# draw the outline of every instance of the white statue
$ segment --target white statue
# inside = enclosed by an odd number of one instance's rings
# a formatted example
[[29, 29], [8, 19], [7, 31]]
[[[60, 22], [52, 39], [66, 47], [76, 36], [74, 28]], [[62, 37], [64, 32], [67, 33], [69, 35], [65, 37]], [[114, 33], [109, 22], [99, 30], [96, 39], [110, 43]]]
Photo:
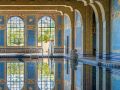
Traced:
[[75, 49], [71, 51], [71, 57], [70, 55], [71, 65], [72, 69], [76, 70], [77, 68], [76, 67], [78, 64], [78, 57], [77, 50]]
[[29, 90], [33, 90], [32, 87], [29, 87]]

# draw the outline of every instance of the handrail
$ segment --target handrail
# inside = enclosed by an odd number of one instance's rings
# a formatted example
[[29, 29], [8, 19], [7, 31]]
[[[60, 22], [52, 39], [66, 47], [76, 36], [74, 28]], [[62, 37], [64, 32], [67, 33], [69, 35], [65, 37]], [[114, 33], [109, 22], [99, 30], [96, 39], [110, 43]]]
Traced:
[[0, 53], [32, 53], [30, 52], [34, 53], [38, 53], [36, 52], [40, 53], [39, 50], [41, 50], [41, 54], [43, 50], [41, 49], [43, 48], [0, 48]]

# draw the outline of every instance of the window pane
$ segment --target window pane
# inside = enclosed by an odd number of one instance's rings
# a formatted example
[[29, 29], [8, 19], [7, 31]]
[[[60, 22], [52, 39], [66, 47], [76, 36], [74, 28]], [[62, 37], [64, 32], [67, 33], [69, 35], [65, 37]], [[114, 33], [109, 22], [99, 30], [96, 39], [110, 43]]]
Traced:
[[38, 46], [41, 46], [43, 44], [41, 43], [48, 45], [47, 42], [50, 42], [48, 41], [53, 40], [54, 42], [55, 34], [55, 22], [54, 21], [51, 17], [45, 16], [41, 18], [38, 23]]
[[23, 20], [19, 17], [14, 16], [16, 17], [12, 17], [8, 20], [7, 27], [7, 45], [10, 46], [24, 46], [24, 24]]
[[10, 62], [8, 63], [7, 64], [7, 84], [9, 89], [12, 90], [21, 90], [24, 85], [24, 63]]
[[46, 60], [45, 58], [43, 63], [42, 61], [38, 63], [38, 85], [40, 89], [41, 90], [53, 90], [55, 85], [54, 80], [55, 82], [55, 80], [54, 76], [55, 78], [54, 73], [54, 62], [53, 61], [51, 62], [47, 62], [47, 58]]

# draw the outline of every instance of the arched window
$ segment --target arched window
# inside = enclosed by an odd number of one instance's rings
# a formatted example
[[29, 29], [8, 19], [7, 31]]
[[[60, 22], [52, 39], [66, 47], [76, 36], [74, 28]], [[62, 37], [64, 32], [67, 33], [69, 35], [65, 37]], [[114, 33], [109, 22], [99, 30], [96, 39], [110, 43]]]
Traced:
[[38, 46], [40, 46], [45, 45], [49, 43], [49, 41], [54, 41], [55, 35], [55, 24], [54, 20], [50, 17], [49, 16], [45, 16], [41, 18], [38, 23]]
[[71, 22], [70, 18], [68, 14], [65, 14], [64, 17], [64, 44], [65, 54], [70, 54], [70, 49], [71, 45], [70, 47], [71, 39]]
[[[64, 49], [65, 55], [70, 55], [71, 47], [70, 42], [71, 44], [71, 22], [70, 18], [68, 14], [64, 14]], [[66, 61], [65, 64], [65, 72], [70, 75], [70, 68], [69, 70], [70, 66], [70, 63], [68, 59], [64, 60]]]
[[8, 62], [7, 65], [7, 85], [10, 90], [21, 90], [24, 85], [24, 63], [14, 62]]
[[81, 13], [80, 14], [79, 10], [76, 9], [75, 12], [75, 47], [80, 54], [81, 56], [83, 53], [83, 25]]
[[7, 25], [7, 46], [24, 46], [24, 23], [22, 19], [19, 17], [15, 16], [13, 17], [12, 17], [8, 20]]

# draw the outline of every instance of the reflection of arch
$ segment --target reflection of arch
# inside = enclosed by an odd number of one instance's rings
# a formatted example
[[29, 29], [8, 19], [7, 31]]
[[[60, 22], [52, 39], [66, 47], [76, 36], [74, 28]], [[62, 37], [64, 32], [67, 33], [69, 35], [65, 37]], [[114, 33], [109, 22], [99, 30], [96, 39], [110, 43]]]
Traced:
[[[82, 17], [79, 11], [79, 10], [76, 9], [75, 12], [75, 47], [78, 51], [81, 56], [83, 53], [83, 22]], [[77, 41], [77, 39], [78, 39], [78, 40]]]

